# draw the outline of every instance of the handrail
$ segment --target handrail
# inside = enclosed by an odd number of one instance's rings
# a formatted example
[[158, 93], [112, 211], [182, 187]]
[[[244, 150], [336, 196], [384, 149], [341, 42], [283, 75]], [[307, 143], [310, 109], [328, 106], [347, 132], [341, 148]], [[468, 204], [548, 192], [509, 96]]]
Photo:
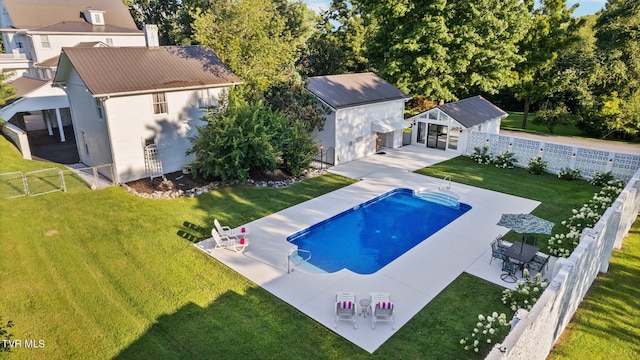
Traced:
[[[308, 262], [311, 258], [311, 251], [295, 248], [297, 249], [293, 249], [288, 253], [287, 258], [287, 273], [289, 273], [293, 271], [295, 267], [305, 262]], [[307, 253], [308, 257], [304, 260], [301, 256], [302, 261], [296, 264], [296, 263], [291, 260], [292, 256], [296, 255], [300, 252]]]
[[[451, 183], [452, 179], [451, 175], [448, 175], [443, 178], [442, 182], [447, 182], [446, 190], [451, 188]], [[440, 186], [439, 188], [441, 188]]]

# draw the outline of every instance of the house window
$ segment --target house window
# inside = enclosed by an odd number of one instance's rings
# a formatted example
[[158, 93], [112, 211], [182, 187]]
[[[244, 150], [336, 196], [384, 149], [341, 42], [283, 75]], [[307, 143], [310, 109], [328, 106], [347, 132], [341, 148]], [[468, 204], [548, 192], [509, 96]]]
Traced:
[[98, 25], [102, 25], [104, 23], [102, 18], [102, 14], [98, 13], [95, 13], [94, 15], [93, 13], [94, 19], [93, 23]]
[[210, 91], [209, 89], [201, 89], [203, 90], [199, 90], [198, 105], [201, 108], [209, 107], [213, 106], [217, 106], [217, 101], [215, 97]]
[[89, 148], [87, 142], [87, 137], [85, 131], [82, 131], [82, 136], [85, 152], [88, 156], [89, 154]]
[[153, 93], [153, 102], [154, 114], [163, 114], [167, 113], [167, 105], [166, 96], [164, 92], [159, 92], [157, 93]]
[[97, 110], [98, 118], [100, 119], [104, 119], [104, 105], [103, 100], [99, 98], [95, 98], [96, 110]]
[[16, 47], [21, 49], [22, 47], [23, 49], [23, 43], [20, 41], [16, 40]]
[[48, 35], [41, 35], [41, 44], [42, 48], [50, 48], [50, 44], [49, 40]]

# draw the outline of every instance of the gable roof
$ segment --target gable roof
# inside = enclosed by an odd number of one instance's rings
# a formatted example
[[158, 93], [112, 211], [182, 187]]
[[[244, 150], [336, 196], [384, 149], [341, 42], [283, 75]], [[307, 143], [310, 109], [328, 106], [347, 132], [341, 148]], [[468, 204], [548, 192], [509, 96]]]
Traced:
[[324, 102], [336, 110], [361, 105], [397, 100], [409, 100], [411, 97], [407, 95], [397, 88], [379, 77], [373, 73], [358, 73], [356, 74], [333, 75], [310, 77], [308, 80], [308, 90]]
[[503, 118], [509, 115], [506, 112], [496, 106], [492, 103], [479, 95], [474, 97], [468, 98], [455, 102], [453, 102], [437, 106], [437, 108], [444, 112], [464, 126], [468, 128], [478, 125], [495, 118]]
[[37, 79], [25, 76], [21, 76], [10, 83], [13, 88], [16, 89], [16, 92], [12, 99], [18, 99], [32, 92], [37, 89], [49, 84], [52, 81], [48, 80]]
[[[59, 55], [56, 55], [56, 56], [46, 59], [38, 63], [34, 64], [36, 67], [55, 68], [57, 65], [59, 61]], [[97, 47], [99, 46], [104, 47], [109, 46], [99, 41], [94, 41], [92, 42], [80, 42], [73, 47]]]
[[95, 96], [151, 92], [160, 90], [167, 91], [191, 88], [209, 88], [241, 83], [240, 79], [221, 61], [213, 51], [204, 49], [199, 46], [166, 46], [162, 47], [81, 47], [63, 48], [53, 85], [65, 84], [73, 66], [90, 92]]
[[81, 22], [85, 21], [81, 17], [81, 11], [92, 9], [104, 11], [104, 17], [105, 25], [132, 30], [138, 30], [127, 8], [121, 0], [45, 0], [4, 0], [4, 6], [11, 19], [14, 28], [25, 29], [38, 28], [55, 24], [67, 22]]

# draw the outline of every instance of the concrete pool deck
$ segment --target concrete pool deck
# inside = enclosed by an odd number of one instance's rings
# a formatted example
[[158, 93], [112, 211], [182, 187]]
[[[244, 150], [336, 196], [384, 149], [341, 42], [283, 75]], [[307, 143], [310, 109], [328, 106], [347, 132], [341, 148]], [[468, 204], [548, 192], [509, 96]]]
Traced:
[[[490, 243], [497, 235], [506, 233], [508, 229], [495, 225], [503, 213], [529, 213], [538, 206], [539, 202], [451, 182], [451, 190], [460, 195], [460, 201], [471, 205], [472, 209], [374, 274], [362, 275], [345, 270], [329, 274], [313, 274], [298, 266], [288, 274], [287, 254], [296, 247], [285, 240], [289, 235], [397, 187], [413, 188], [442, 186], [443, 180], [415, 174], [411, 171], [448, 159], [455, 155], [443, 151], [414, 146], [406, 146], [400, 149], [386, 150], [386, 155], [374, 155], [332, 168], [331, 172], [361, 180], [354, 184], [244, 225], [250, 229], [249, 246], [244, 254], [219, 249], [214, 251], [211, 239], [197, 243], [197, 247], [307, 315], [368, 352], [372, 353], [464, 271], [502, 286], [514, 288], [515, 284], [506, 283], [500, 279], [501, 261], [495, 261], [489, 266], [491, 258]], [[337, 290], [355, 292], [358, 300], [369, 297], [369, 292], [388, 292], [395, 305], [395, 330], [387, 323], [377, 324], [375, 329], [371, 328], [370, 317], [359, 316], [357, 330], [348, 322], [340, 321], [335, 329], [333, 309]]]

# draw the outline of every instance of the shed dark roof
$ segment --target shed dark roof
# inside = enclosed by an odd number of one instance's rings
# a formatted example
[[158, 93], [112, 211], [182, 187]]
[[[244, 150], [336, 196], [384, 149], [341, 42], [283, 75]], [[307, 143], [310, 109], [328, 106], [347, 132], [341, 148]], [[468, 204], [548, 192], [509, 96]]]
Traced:
[[334, 109], [340, 109], [360, 105], [370, 104], [395, 100], [409, 100], [411, 97], [407, 95], [394, 86], [379, 77], [373, 73], [359, 73], [355, 74], [333, 75], [312, 77], [308, 79], [308, 89], [315, 95]]
[[138, 30], [127, 8], [121, 0], [45, 0], [4, 0], [4, 5], [15, 28], [26, 29], [38, 28], [64, 22], [79, 22], [84, 20], [81, 17], [81, 11], [92, 9], [104, 11], [104, 17], [105, 25], [132, 30]]
[[157, 90], [172, 90], [184, 88], [205, 88], [240, 83], [240, 79], [210, 50], [206, 50], [199, 46], [168, 46], [155, 48], [141, 47], [103, 47], [85, 48], [79, 47], [63, 48], [54, 83], [65, 82], [69, 74], [69, 66], [73, 66], [89, 90], [94, 95], [102, 95], [152, 91]]
[[483, 97], [479, 95], [474, 97], [468, 98], [455, 102], [439, 105], [438, 108], [457, 121], [461, 124], [468, 128], [481, 124], [492, 119], [506, 117], [508, 114]]

